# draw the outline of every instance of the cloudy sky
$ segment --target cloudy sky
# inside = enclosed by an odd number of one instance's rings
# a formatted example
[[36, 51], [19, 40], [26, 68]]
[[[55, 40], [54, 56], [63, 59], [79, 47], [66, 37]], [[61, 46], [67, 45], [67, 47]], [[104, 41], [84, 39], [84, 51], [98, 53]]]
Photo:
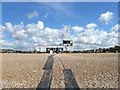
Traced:
[[[118, 3], [116, 2], [110, 2], [112, 3], [106, 2], [95, 2], [97, 3], [91, 2], [60, 2], [53, 2], [49, 3], [45, 2], [35, 2], [37, 3], [29, 2], [3, 2], [2, 5], [2, 25], [0, 25], [0, 31], [1, 37], [0, 44], [2, 44], [2, 48], [6, 49], [25, 50], [34, 50], [34, 46], [37, 45], [58, 45], [62, 43], [62, 39], [66, 38], [71, 39], [73, 39], [74, 43], [74, 50], [81, 50], [111, 47], [117, 45], [118, 45]], [[67, 33], [66, 32], [67, 29], [69, 29]]]

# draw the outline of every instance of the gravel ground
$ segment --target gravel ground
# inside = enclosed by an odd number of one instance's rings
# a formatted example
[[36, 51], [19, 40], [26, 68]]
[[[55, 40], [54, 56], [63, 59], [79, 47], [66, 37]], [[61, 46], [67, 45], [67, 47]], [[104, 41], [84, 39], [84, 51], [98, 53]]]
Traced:
[[71, 69], [80, 88], [118, 88], [118, 54], [61, 54], [56, 56], [56, 57], [60, 58], [63, 63], [67, 69]]
[[61, 63], [60, 62], [58, 56], [57, 58], [55, 54], [54, 58], [53, 69], [53, 73], [52, 77], [53, 75], [52, 79], [52, 83], [51, 88], [65, 88], [64, 79], [63, 71], [63, 67]]
[[[53, 68], [53, 72], [52, 79], [51, 88], [65, 88], [64, 80], [63, 67], [59, 59], [60, 58], [64, 65], [66, 69], [71, 69], [76, 80], [76, 81], [80, 88], [118, 88], [118, 54], [108, 53], [110, 54], [105, 53], [107, 54], [58, 54], [54, 56]], [[42, 77], [44, 72], [43, 67], [47, 59], [50, 54], [2, 54], [2, 87], [5, 88], [36, 88], [40, 81]]]
[[2, 77], [2, 54], [0, 52], [0, 90], [2, 87], [2, 81], [1, 83]]
[[42, 76], [44, 72], [43, 69], [43, 67], [49, 55], [50, 54], [3, 54], [2, 57], [2, 72], [3, 70], [2, 75], [2, 87], [5, 88], [36, 88], [41, 79]]

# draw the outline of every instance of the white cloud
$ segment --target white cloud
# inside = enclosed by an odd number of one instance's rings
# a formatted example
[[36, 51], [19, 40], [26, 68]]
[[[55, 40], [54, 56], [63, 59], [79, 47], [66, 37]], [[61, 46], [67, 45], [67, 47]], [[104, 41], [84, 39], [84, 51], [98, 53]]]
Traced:
[[44, 23], [42, 21], [38, 21], [37, 25], [36, 23], [35, 25], [34, 23], [26, 25], [26, 29], [27, 27], [26, 32], [28, 35], [29, 36], [37, 36], [41, 33], [40, 32], [44, 27]]
[[27, 36], [28, 35], [23, 33], [26, 31], [18, 31], [16, 32], [12, 35], [14, 39], [19, 40], [25, 39]]
[[1, 45], [3, 46], [0, 48], [4, 49], [13, 49], [14, 47], [14, 43], [12, 42], [7, 41], [3, 40], [0, 40], [0, 45]]
[[87, 24], [86, 26], [89, 30], [90, 29], [97, 27], [97, 24], [93, 23], [89, 23], [91, 24]]
[[49, 11], [54, 10], [54, 14], [58, 15], [58, 14], [63, 17], [64, 16], [75, 18], [80, 16], [72, 12], [71, 11], [70, 9], [71, 5], [67, 4], [69, 5], [64, 5], [60, 3], [55, 3], [57, 4], [51, 3], [45, 3], [46, 6], [52, 9], [48, 9], [51, 10]]
[[6, 27], [1, 25], [0, 26], [0, 31], [6, 31]]
[[8, 49], [21, 50], [29, 50], [27, 51], [31, 50], [34, 50], [34, 44], [32, 43], [28, 43], [24, 41], [14, 41], [12, 42], [4, 40], [0, 40], [0, 45], [2, 45], [2, 47], [0, 47], [2, 49]]
[[118, 34], [114, 32], [108, 33], [106, 31], [100, 30], [96, 29], [98, 30], [93, 30], [91, 33], [91, 30], [86, 30], [82, 33], [80, 33], [77, 37], [77, 39], [75, 39], [75, 49], [89, 49], [100, 48], [101, 46], [101, 48], [113, 46], [118, 45]]
[[6, 23], [7, 28], [10, 32], [14, 32], [14, 30], [12, 24], [9, 22]]
[[29, 39], [34, 43], [37, 43], [38, 41], [36, 37], [33, 37]]
[[73, 30], [78, 33], [79, 32], [84, 30], [84, 28], [83, 27], [75, 26], [71, 28], [73, 29]]
[[32, 37], [30, 40], [34, 43], [38, 44], [39, 45], [48, 45], [48, 43], [45, 39], [44, 41], [44, 38]]
[[120, 25], [118, 24], [116, 25], [110, 29], [112, 30], [110, 31], [118, 31], [120, 29]]
[[10, 33], [12, 38], [14, 38], [16, 40], [21, 40], [26, 38], [27, 36], [27, 34], [25, 34], [24, 26], [22, 22], [20, 25], [14, 25], [14, 26], [9, 22], [7, 23], [6, 24], [6, 31], [7, 29]]
[[4, 38], [5, 36], [0, 29], [0, 39]]
[[38, 28], [39, 29], [43, 29], [44, 27], [44, 23], [40, 21], [38, 21], [37, 29]]
[[[6, 26], [2, 26], [9, 32], [6, 32], [11, 34], [11, 38], [12, 38], [16, 39], [12, 42], [11, 43], [8, 38], [8, 41], [0, 41], [3, 43], [3, 47], [6, 48], [6, 47], [15, 49], [28, 50], [32, 50], [34, 49], [34, 45], [57, 45], [62, 44], [62, 38], [63, 40], [62, 34], [64, 34], [64, 38], [66, 38], [66, 37], [74, 40], [74, 49], [76, 50], [93, 49], [98, 48], [102, 47], [101, 48], [105, 47], [114, 46], [118, 44], [118, 34], [114, 31], [118, 30], [116, 29], [117, 25], [116, 25], [110, 30], [113, 31], [109, 33], [103, 30], [96, 29], [94, 28], [98, 26], [94, 23], [91, 23], [85, 26], [87, 27], [87, 28], [76, 26], [71, 27], [69, 24], [70, 31], [67, 33], [66, 34], [66, 30], [68, 26], [65, 26], [61, 29], [54, 29], [47, 27], [44, 28], [44, 23], [42, 21], [38, 21], [35, 25], [35, 23], [29, 24], [25, 26], [24, 27], [23, 23], [22, 23], [18, 25], [12, 25], [11, 23], [7, 23]], [[75, 33], [78, 32], [80, 33]], [[81, 31], [83, 32], [80, 32]]]
[[34, 10], [32, 13], [28, 13], [27, 16], [29, 19], [33, 18], [37, 18], [39, 16], [38, 12]]
[[6, 27], [5, 27], [1, 25], [0, 26], [0, 39], [4, 38], [5, 36], [3, 33], [3, 31], [6, 31]]
[[114, 16], [113, 12], [111, 12], [107, 11], [107, 12], [100, 15], [99, 20], [101, 22], [105, 22], [105, 24], [108, 24], [110, 21]]

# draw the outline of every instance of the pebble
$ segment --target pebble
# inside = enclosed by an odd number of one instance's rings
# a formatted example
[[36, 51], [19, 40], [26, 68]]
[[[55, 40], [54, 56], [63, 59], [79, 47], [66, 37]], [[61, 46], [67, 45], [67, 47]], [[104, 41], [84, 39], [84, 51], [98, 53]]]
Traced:
[[32, 71], [35, 72], [37, 72], [37, 70]]

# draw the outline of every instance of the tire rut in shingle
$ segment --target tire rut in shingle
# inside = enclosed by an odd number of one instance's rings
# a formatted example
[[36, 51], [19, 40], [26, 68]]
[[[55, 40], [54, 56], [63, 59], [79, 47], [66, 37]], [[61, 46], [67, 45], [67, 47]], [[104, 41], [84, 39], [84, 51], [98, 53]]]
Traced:
[[43, 68], [44, 71], [45, 69], [45, 71], [40, 82], [37, 87], [36, 90], [38, 90], [42, 88], [47, 89], [49, 90], [51, 85], [52, 78], [53, 70], [52, 71], [53, 63], [53, 55], [52, 55], [50, 56], [49, 56]]

